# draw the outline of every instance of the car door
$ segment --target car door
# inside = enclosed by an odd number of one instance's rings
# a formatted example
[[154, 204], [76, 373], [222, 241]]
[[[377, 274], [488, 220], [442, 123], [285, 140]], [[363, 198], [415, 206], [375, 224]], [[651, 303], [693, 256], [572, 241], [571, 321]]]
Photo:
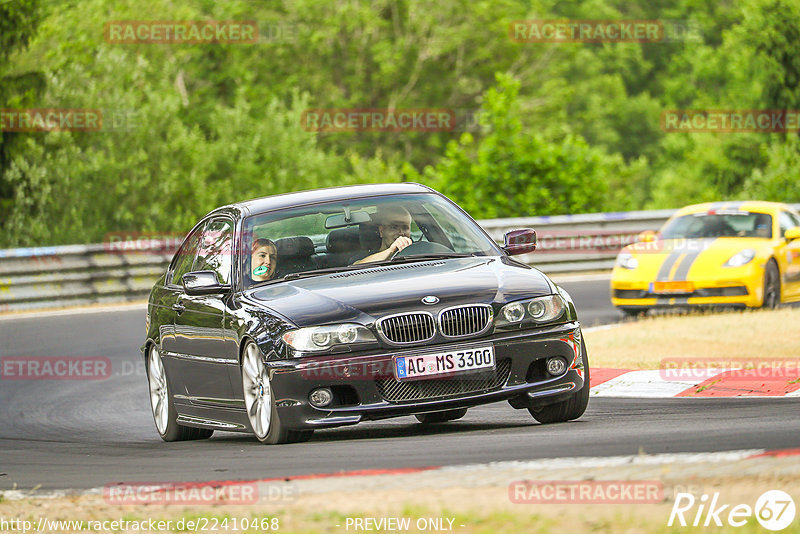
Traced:
[[789, 229], [800, 225], [800, 218], [794, 214], [784, 210], [779, 212], [779, 225], [780, 237], [782, 241], [778, 246], [776, 255], [780, 264], [782, 275], [783, 293], [785, 299], [797, 298], [800, 294], [800, 239], [787, 242], [785, 238], [785, 233]]
[[154, 303], [154, 308], [151, 319], [159, 325], [159, 335], [162, 354], [162, 361], [169, 378], [173, 395], [182, 398], [186, 396], [186, 388], [183, 375], [185, 362], [180, 356], [180, 346], [175, 334], [175, 325], [178, 312], [185, 309], [183, 302], [184, 292], [181, 282], [181, 277], [192, 269], [205, 223], [195, 228], [184, 241], [180, 248], [173, 258], [166, 276], [163, 290], [160, 294], [158, 301]]
[[[229, 406], [234, 405], [233, 387], [230, 380], [229, 366], [239, 366], [236, 352], [231, 350], [231, 341], [224, 328], [226, 303], [230, 291], [211, 295], [188, 295], [182, 290], [177, 300], [178, 311], [175, 316], [175, 351], [180, 362], [178, 366], [185, 384], [187, 400], [193, 404], [202, 405]], [[231, 284], [233, 222], [226, 218], [213, 218], [206, 224], [200, 237], [192, 271], [214, 271], [221, 284]]]

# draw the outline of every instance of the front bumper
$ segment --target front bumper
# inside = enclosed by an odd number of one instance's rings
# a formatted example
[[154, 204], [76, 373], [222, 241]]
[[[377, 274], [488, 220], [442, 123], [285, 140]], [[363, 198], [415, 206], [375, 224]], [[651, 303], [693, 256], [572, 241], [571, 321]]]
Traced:
[[698, 277], [686, 280], [694, 286], [692, 292], [676, 293], [654, 293], [652, 280], [635, 280], [627, 273], [618, 273], [618, 267], [616, 267], [611, 283], [611, 301], [614, 306], [631, 309], [681, 306], [716, 306], [757, 307], [761, 305], [763, 297], [763, 272], [750, 268], [734, 269], [724, 272], [725, 276], [702, 278]]
[[[566, 396], [584, 387], [583, 356], [580, 352], [580, 324], [575, 321], [540, 329], [498, 333], [482, 338], [399, 350], [388, 352], [384, 349], [367, 353], [305, 358], [294, 360], [269, 361], [271, 384], [281, 422], [292, 429], [340, 426], [370, 420], [474, 406], [508, 399], [514, 407], [536, 406]], [[439, 378], [399, 381], [394, 376], [393, 357], [438, 352], [479, 346], [494, 345], [496, 367], [490, 371], [472, 371]], [[315, 408], [308, 400], [312, 389], [328, 387], [334, 392], [334, 403], [324, 408]], [[544, 365], [545, 359], [559, 355], [569, 361], [568, 372], [556, 377], [547, 374]]]

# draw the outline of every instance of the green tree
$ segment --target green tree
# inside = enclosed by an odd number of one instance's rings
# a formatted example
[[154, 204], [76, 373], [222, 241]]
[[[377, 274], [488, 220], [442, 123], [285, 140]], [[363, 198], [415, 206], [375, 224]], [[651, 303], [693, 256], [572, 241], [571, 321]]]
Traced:
[[[37, 0], [16, 0], [0, 2], [0, 109], [19, 108], [29, 105], [41, 95], [44, 89], [44, 76], [38, 70], [22, 71], [16, 70], [14, 65], [10, 60], [12, 54], [26, 47], [35, 34], [42, 17], [42, 10]], [[9, 167], [10, 158], [20, 134], [0, 130], [0, 215], [10, 210], [15, 191], [4, 177], [5, 171]], [[4, 217], [0, 216], [0, 232], [5, 230]]]
[[493, 218], [596, 211], [602, 208], [608, 194], [609, 182], [616, 182], [629, 173], [621, 158], [608, 156], [601, 150], [592, 148], [579, 136], [568, 134], [555, 142], [522, 129], [518, 111], [519, 82], [506, 75], [498, 75], [498, 85], [485, 93], [483, 109], [487, 116], [486, 132], [477, 143], [468, 133], [458, 142], [450, 142], [445, 155], [436, 166], [426, 167], [424, 177], [458, 202], [475, 217]]

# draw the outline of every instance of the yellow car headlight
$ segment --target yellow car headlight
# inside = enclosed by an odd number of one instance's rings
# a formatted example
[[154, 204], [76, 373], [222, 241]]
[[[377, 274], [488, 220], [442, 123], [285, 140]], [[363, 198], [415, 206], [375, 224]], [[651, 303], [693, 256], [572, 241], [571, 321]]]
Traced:
[[751, 261], [752, 261], [755, 256], [755, 250], [751, 249], [746, 249], [741, 251], [734, 255], [725, 262], [724, 267], [739, 267], [745, 265]]
[[617, 265], [623, 268], [631, 270], [638, 268], [638, 261], [631, 253], [627, 252], [623, 252], [618, 255], [617, 260]]

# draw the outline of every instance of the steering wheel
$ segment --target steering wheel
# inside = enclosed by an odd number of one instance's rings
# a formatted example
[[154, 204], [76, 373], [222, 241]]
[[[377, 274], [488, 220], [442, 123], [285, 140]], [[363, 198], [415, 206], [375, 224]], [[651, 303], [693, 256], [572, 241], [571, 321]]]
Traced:
[[451, 253], [454, 252], [451, 248], [438, 243], [426, 241], [418, 241], [413, 243], [405, 248], [394, 253], [391, 258], [408, 256], [412, 255], [421, 254]]

